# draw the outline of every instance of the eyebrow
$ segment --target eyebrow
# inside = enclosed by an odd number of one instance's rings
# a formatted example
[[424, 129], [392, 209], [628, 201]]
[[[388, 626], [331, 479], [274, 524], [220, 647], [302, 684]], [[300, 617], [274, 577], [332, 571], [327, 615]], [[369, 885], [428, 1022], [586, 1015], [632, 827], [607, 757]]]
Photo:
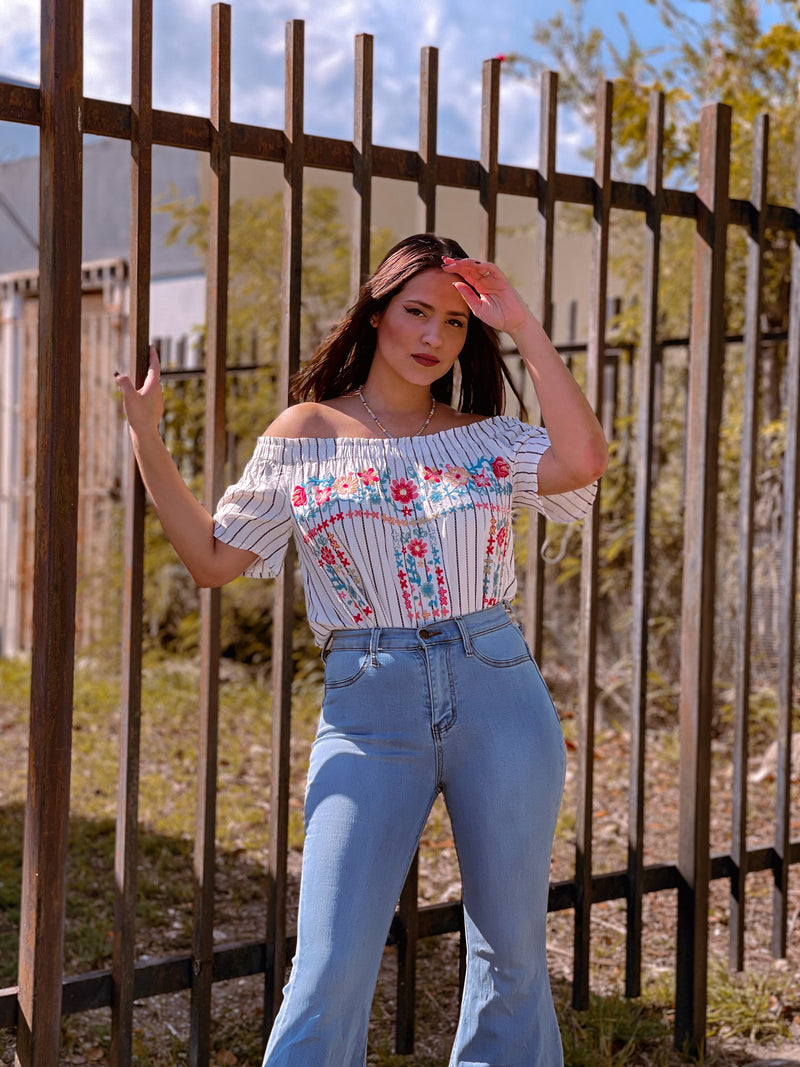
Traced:
[[[408, 302], [415, 303], [428, 310], [436, 310], [433, 306], [422, 300], [411, 297], [407, 297]], [[458, 310], [454, 310], [445, 312], [446, 315], [460, 317], [466, 320], [469, 318], [469, 312], [465, 312]]]

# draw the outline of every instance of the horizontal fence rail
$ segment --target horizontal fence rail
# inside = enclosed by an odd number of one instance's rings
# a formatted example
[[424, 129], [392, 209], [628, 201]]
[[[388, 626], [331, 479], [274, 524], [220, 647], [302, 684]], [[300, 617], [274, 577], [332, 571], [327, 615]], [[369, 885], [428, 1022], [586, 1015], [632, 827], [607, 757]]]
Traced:
[[[790, 866], [800, 863], [800, 841], [791, 841], [790, 805], [796, 590], [800, 368], [800, 301], [793, 299], [786, 328], [765, 337], [761, 327], [763, 262], [770, 232], [788, 234], [792, 249], [792, 292], [800, 291], [799, 207], [766, 202], [768, 121], [758, 126], [751, 198], [730, 197], [730, 110], [719, 104], [703, 109], [697, 190], [664, 188], [664, 97], [651, 94], [644, 183], [611, 179], [612, 85], [603, 82], [598, 90], [595, 168], [591, 177], [556, 170], [557, 74], [542, 76], [539, 169], [499, 162], [500, 61], [488, 60], [483, 66], [481, 150], [477, 161], [437, 153], [438, 53], [424, 48], [421, 59], [419, 148], [416, 152], [372, 143], [373, 38], [356, 38], [353, 141], [312, 135], [304, 129], [304, 23], [286, 25], [285, 128], [272, 129], [234, 122], [230, 115], [231, 9], [224, 3], [212, 8], [212, 76], [208, 119], [152, 108], [152, 0], [133, 0], [132, 104], [126, 105], [82, 96], [82, 4], [43, 0], [42, 88], [0, 83], [0, 119], [41, 128], [41, 252], [38, 288], [38, 419], [30, 752], [18, 987], [0, 991], [0, 1027], [16, 1029], [18, 1063], [49, 1067], [58, 1060], [60, 1016], [111, 1006], [113, 1065], [131, 1064], [134, 1000], [191, 989], [190, 1063], [209, 1063], [212, 983], [264, 973], [264, 1029], [269, 1031], [296, 943], [287, 923], [287, 860], [295, 575], [291, 555], [276, 585], [273, 622], [270, 834], [264, 928], [246, 943], [213, 944], [220, 637], [220, 594], [204, 590], [201, 597], [200, 732], [194, 853], [194, 927], [191, 953], [137, 962], [135, 950], [138, 842], [145, 497], [131, 457], [122, 461], [125, 559], [113, 956], [111, 968], [64, 979], [62, 973], [79, 489], [76, 411], [80, 409], [82, 267], [79, 260], [83, 134], [129, 141], [131, 152], [131, 222], [128, 337], [130, 373], [140, 383], [147, 369], [151, 259], [152, 149], [157, 145], [207, 153], [210, 191], [205, 366], [174, 369], [175, 379], [202, 376], [205, 391], [204, 500], [212, 509], [230, 472], [225, 411], [225, 378], [256, 369], [229, 358], [227, 293], [232, 159], [250, 159], [281, 164], [284, 213], [280, 341], [273, 388], [280, 406], [288, 403], [290, 378], [301, 362], [303, 180], [308, 167], [352, 174], [351, 293], [369, 271], [373, 178], [389, 178], [416, 184], [419, 228], [435, 231], [441, 189], [477, 192], [482, 258], [496, 255], [499, 196], [514, 196], [536, 203], [538, 272], [534, 308], [547, 329], [552, 328], [553, 264], [557, 204], [591, 208], [592, 277], [588, 340], [561, 348], [567, 359], [582, 351], [587, 395], [612, 432], [622, 411], [634, 499], [630, 716], [631, 737], [627, 867], [603, 874], [593, 870], [593, 751], [598, 683], [600, 505], [584, 523], [579, 606], [577, 819], [574, 876], [550, 885], [549, 910], [574, 913], [573, 1002], [585, 1008], [589, 998], [592, 907], [615, 899], [626, 903], [626, 994], [641, 992], [643, 898], [672, 889], [679, 897], [675, 1042], [699, 1052], [705, 1035], [709, 883], [727, 879], [731, 888], [731, 965], [743, 966], [746, 876], [770, 870], [774, 878], [773, 952], [786, 954]], [[744, 345], [749, 393], [755, 398], [766, 343], [786, 346], [787, 427], [782, 521], [780, 691], [774, 841], [753, 849], [746, 846], [748, 716], [757, 407], [746, 408], [738, 524], [743, 555], [739, 581], [733, 824], [729, 851], [710, 855], [710, 736], [714, 658], [716, 492], [725, 346]], [[672, 343], [688, 352], [688, 380], [680, 700], [682, 803], [677, 861], [644, 864], [650, 546], [662, 364], [668, 346], [659, 336], [659, 258], [666, 219], [689, 219], [696, 225], [691, 336]], [[420, 907], [414, 865], [386, 943], [398, 948], [396, 1048], [404, 1054], [413, 1050], [416, 955], [419, 940], [464, 930], [460, 901]], [[633, 213], [644, 226], [640, 341], [613, 349], [608, 338], [609, 238], [612, 212]], [[725, 264], [729, 228], [741, 228], [749, 245], [746, 326], [742, 336], [724, 337]], [[523, 618], [536, 657], [543, 655], [545, 522], [530, 523]], [[0, 357], [9, 365], [15, 350], [0, 332]], [[6, 422], [0, 425], [0, 444], [9, 440]]]

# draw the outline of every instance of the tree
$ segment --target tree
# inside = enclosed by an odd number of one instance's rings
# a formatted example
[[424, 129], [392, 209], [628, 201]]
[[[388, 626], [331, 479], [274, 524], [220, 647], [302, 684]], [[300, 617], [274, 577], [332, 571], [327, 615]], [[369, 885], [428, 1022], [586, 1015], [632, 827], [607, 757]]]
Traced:
[[[769, 200], [794, 205], [796, 180], [798, 89], [800, 78], [800, 5], [788, 0], [773, 0], [777, 18], [767, 27], [756, 0], [695, 0], [678, 5], [674, 0], [645, 0], [668, 34], [664, 46], [643, 50], [622, 14], [623, 46], [616, 47], [602, 28], [588, 24], [585, 0], [571, 0], [568, 15], [559, 13], [533, 27], [534, 56], [508, 55], [504, 65], [511, 76], [530, 78], [551, 67], [559, 70], [560, 101], [593, 127], [598, 80], [614, 80], [612, 168], [616, 179], [640, 181], [646, 152], [646, 135], [650, 88], [665, 95], [664, 180], [668, 187], [692, 187], [696, 184], [701, 106], [715, 100], [732, 107], [730, 196], [749, 199], [754, 125], [760, 113], [770, 114]], [[653, 502], [651, 628], [654, 663], [677, 662], [676, 634], [680, 609], [681, 507], [685, 365], [665, 359], [658, 448], [660, 469]], [[743, 386], [742, 348], [731, 344], [727, 350], [725, 408], [720, 443], [719, 613], [732, 619], [735, 600], [736, 510], [738, 506]], [[627, 581], [620, 581], [630, 566], [633, 528], [631, 473], [622, 462], [615, 462], [604, 479], [603, 584], [612, 602], [610, 615], [619, 619], [625, 612]], [[688, 335], [691, 300], [686, 264], [692, 262], [696, 227], [688, 220], [664, 219], [659, 282], [659, 315], [661, 340]], [[761, 419], [758, 527], [762, 593], [774, 584], [769, 562], [778, 557], [781, 470], [785, 424], [767, 403]], [[774, 231], [767, 235], [763, 304], [767, 326], [778, 331], [787, 328], [791, 235]], [[643, 219], [622, 212], [613, 220], [612, 261], [615, 273], [627, 281], [631, 296], [639, 294]], [[729, 230], [726, 327], [729, 334], [743, 331], [746, 254], [744, 234], [732, 226]], [[616, 325], [623, 339], [637, 345], [640, 309], [634, 298]], [[778, 396], [777, 384], [766, 382], [765, 395]], [[772, 374], [780, 375], [780, 361], [771, 361]]]

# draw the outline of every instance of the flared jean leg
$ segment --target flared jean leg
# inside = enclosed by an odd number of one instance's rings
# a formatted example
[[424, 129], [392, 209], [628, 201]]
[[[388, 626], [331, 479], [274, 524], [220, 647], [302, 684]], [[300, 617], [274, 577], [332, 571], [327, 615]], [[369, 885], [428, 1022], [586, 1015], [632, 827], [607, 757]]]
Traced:
[[[468, 685], [474, 701], [459, 700], [458, 728], [443, 738], [444, 793], [452, 823], [461, 871], [467, 945], [467, 970], [459, 1024], [450, 1067], [561, 1067], [563, 1055], [547, 970], [545, 938], [550, 862], [554, 831], [564, 784], [565, 750], [562, 732], [546, 688], [533, 662], [495, 669], [482, 664], [475, 673], [462, 661], [454, 673], [459, 694]], [[486, 701], [482, 715], [473, 717], [470, 710], [482, 688]]]
[[298, 921], [298, 943], [290, 979], [265, 1053], [264, 1067], [364, 1067], [369, 1014], [384, 945], [401, 889], [436, 793], [436, 770], [427, 708], [408, 704], [410, 676], [416, 671], [424, 680], [424, 665], [405, 654], [402, 666], [383, 655], [381, 667], [362, 672], [357, 684], [327, 690], [318, 735], [312, 750], [306, 801], [306, 830]]

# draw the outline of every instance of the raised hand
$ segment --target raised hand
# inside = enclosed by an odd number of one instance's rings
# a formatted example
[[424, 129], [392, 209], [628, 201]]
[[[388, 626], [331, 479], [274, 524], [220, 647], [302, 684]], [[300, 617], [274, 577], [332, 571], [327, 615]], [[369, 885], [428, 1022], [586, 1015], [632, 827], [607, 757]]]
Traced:
[[513, 334], [529, 324], [533, 316], [522, 298], [499, 267], [490, 262], [473, 259], [455, 259], [443, 256], [443, 269], [448, 273], [460, 276], [460, 280], [454, 281], [454, 286], [465, 301], [474, 315], [493, 328]]
[[115, 378], [122, 392], [125, 411], [131, 431], [138, 436], [149, 431], [157, 430], [164, 411], [164, 403], [160, 380], [160, 365], [156, 349], [151, 346], [149, 352], [149, 369], [141, 389], [137, 390], [128, 376], [116, 374]]

